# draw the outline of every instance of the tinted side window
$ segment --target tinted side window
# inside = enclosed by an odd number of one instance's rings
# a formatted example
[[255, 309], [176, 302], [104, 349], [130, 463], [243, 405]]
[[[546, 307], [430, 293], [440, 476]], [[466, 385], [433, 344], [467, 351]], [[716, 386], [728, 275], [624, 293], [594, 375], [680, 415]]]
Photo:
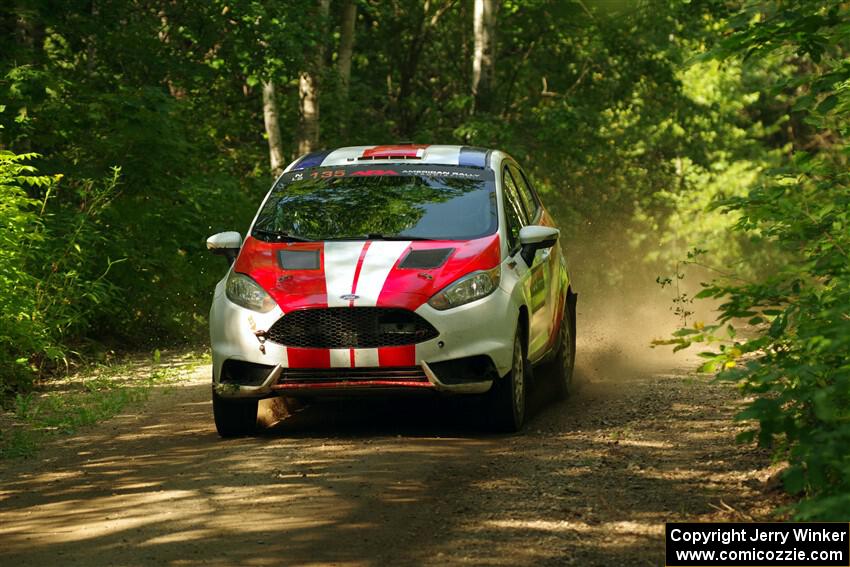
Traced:
[[517, 213], [521, 218], [523, 227], [530, 222], [531, 216], [522, 199], [521, 199], [518, 187], [513, 177], [506, 168], [504, 171], [504, 181], [505, 189], [510, 199], [514, 202], [514, 206], [517, 207]]
[[528, 212], [530, 220], [532, 220], [536, 217], [539, 207], [531, 188], [524, 174], [515, 166], [512, 163], [509, 168], [518, 188], [520, 196], [525, 207]]
[[522, 226], [527, 224], [525, 213], [517, 193], [517, 189], [507, 169], [503, 169], [504, 205], [508, 227], [507, 225], [507, 230], [509, 241], [509, 248], [513, 251], [518, 244], [519, 232]]

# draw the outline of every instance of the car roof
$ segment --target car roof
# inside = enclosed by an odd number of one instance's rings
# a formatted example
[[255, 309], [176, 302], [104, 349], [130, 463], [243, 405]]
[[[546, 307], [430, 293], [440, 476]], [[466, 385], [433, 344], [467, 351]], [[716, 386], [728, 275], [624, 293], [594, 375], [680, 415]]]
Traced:
[[438, 145], [403, 143], [401, 144], [365, 146], [353, 146], [315, 152], [302, 156], [294, 161], [287, 167], [286, 171], [298, 170], [314, 167], [341, 166], [398, 163], [432, 165], [447, 165], [486, 168], [491, 168], [491, 157], [495, 150], [477, 147], [457, 145]]

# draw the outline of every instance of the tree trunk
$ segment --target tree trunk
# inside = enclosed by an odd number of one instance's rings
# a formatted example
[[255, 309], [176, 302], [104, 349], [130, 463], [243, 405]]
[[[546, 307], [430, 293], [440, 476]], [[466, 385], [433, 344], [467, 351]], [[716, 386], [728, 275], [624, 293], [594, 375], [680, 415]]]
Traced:
[[341, 91], [343, 100], [347, 100], [351, 73], [351, 65], [355, 35], [356, 14], [357, 8], [354, 0], [346, 0], [343, 9], [339, 50], [338, 59], [338, 71], [340, 79]]
[[[319, 127], [319, 84], [318, 80], [324, 67], [324, 49], [320, 44], [316, 50], [311, 68], [301, 72], [299, 76], [299, 107], [301, 123], [298, 138], [298, 150], [299, 154], [309, 153], [318, 148], [320, 132]], [[319, 12], [318, 17], [319, 21], [326, 21], [329, 13], [329, 0], [319, 0], [318, 8]]]
[[474, 48], [472, 81], [473, 113], [477, 111], [492, 111], [493, 86], [495, 63], [495, 48], [496, 10], [498, 6], [498, 0], [475, 0], [474, 9]]
[[[87, 74], [91, 77], [94, 75], [96, 67], [96, 36], [93, 34], [87, 36], [86, 40], [86, 66]], [[99, 15], [99, 10], [96, 0], [91, 0], [90, 8], [91, 20], [93, 22], [97, 22]]]
[[275, 177], [279, 176], [283, 171], [285, 158], [283, 152], [274, 84], [271, 80], [262, 83], [264, 123], [268, 141], [271, 171]]
[[415, 32], [408, 46], [405, 63], [399, 69], [400, 75], [397, 102], [399, 117], [399, 134], [405, 138], [411, 138], [416, 130], [417, 122], [422, 113], [415, 113], [409, 100], [414, 88], [414, 80], [417, 74], [421, 54], [429, 41], [431, 32], [436, 28], [441, 18], [456, 4], [456, 0], [445, 0], [432, 12], [432, 5], [431, 0], [425, 0], [423, 4], [423, 10]]
[[300, 128], [298, 142], [298, 155], [309, 153], [318, 147], [319, 137], [319, 114], [318, 85], [314, 73], [302, 72], [299, 77], [299, 94]]
[[[40, 65], [43, 57], [43, 49], [45, 32], [38, 8], [30, 10], [28, 2], [18, 1], [13, 7], [13, 13], [16, 19], [14, 31], [14, 40], [17, 47], [15, 57], [17, 65], [28, 64], [36, 68]], [[32, 151], [31, 136], [23, 136], [15, 143], [14, 150], [19, 153], [27, 153]], [[22, 116], [28, 115], [28, 105], [25, 101], [17, 111]]]
[[[158, 37], [161, 42], [170, 49], [171, 47], [171, 38], [170, 33], [171, 25], [167, 14], [164, 9], [159, 11], [158, 15], [160, 20], [160, 27], [158, 33]], [[174, 81], [171, 71], [170, 70], [165, 73], [164, 79], [167, 86], [172, 97], [179, 100], [187, 98], [187, 90]]]

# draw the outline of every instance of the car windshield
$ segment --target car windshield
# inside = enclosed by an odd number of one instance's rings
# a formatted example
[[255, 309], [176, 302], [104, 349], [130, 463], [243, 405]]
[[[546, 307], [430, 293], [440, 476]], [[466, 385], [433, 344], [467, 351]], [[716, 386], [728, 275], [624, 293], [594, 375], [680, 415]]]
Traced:
[[356, 166], [340, 168], [320, 168], [284, 174], [261, 209], [252, 232], [253, 237], [268, 241], [375, 239], [467, 240], [494, 233], [497, 227], [497, 211], [493, 175], [484, 170], [455, 167], [416, 167], [391, 165], [379, 169]]

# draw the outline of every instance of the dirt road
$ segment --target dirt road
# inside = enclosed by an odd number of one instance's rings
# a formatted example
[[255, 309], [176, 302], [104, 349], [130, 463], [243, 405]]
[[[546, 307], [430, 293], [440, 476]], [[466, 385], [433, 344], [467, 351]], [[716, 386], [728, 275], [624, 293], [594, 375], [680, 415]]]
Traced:
[[689, 377], [664, 359], [622, 351], [599, 336], [585, 332], [578, 369], [579, 391], [565, 404], [548, 404], [545, 388], [535, 391], [533, 417], [522, 435], [491, 435], [477, 426], [469, 404], [413, 400], [311, 406], [253, 439], [220, 440], [213, 431], [207, 368], [200, 369], [191, 380], [156, 393], [146, 405], [71, 438], [58, 439], [31, 461], [0, 463], [0, 564], [16, 567], [27, 565], [358, 565], [663, 565], [663, 523], [668, 520], [765, 520], [777, 497], [764, 491], [767, 456], [732, 443], [736, 430], [728, 419], [738, 403], [731, 390]]

